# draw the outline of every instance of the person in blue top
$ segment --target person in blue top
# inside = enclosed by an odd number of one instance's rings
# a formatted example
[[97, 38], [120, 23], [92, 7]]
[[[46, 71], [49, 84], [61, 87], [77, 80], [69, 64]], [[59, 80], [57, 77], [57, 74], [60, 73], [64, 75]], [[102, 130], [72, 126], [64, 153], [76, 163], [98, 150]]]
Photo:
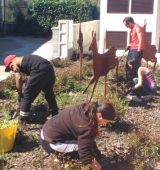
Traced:
[[[58, 108], [56, 100], [54, 94], [53, 90], [53, 86], [55, 82], [55, 75], [53, 67], [48, 60], [45, 59], [37, 55], [31, 55], [18, 57], [15, 55], [8, 55], [4, 60], [5, 68], [5, 72], [8, 72], [13, 71], [15, 76], [16, 85], [18, 93], [18, 99], [19, 103], [22, 100], [21, 104], [20, 115], [19, 119], [23, 125], [24, 124], [28, 122], [28, 119], [31, 105], [35, 98], [37, 97], [41, 90], [43, 91], [45, 95], [45, 99], [46, 99], [49, 105], [50, 113], [55, 116], [58, 112]], [[27, 82], [26, 85], [24, 92], [22, 92], [22, 86], [23, 84], [22, 77], [21, 73], [23, 73], [30, 77]]]

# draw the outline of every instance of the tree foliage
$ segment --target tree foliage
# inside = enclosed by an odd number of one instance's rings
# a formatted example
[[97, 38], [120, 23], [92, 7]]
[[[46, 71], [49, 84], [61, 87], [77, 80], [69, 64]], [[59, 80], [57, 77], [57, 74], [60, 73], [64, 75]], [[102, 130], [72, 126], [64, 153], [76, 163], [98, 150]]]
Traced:
[[51, 35], [51, 28], [58, 25], [58, 21], [61, 20], [72, 20], [75, 22], [74, 23], [89, 21], [97, 19], [99, 19], [99, 9], [96, 4], [97, 3], [93, 0], [40, 0], [28, 1], [24, 0], [9, 0], [11, 1], [7, 1], [6, 16], [6, 21], [9, 22], [14, 22], [15, 24], [15, 29], [14, 33], [17, 35]]
[[21, 11], [23, 15], [26, 15], [27, 13], [28, 3], [24, 0], [9, 0], [11, 1], [6, 1], [6, 5], [5, 3], [6, 9], [6, 19], [5, 17], [6, 22], [15, 22], [17, 16], [17, 14], [18, 16]]
[[[78, 23], [80, 20], [80, 16], [82, 22], [88, 21], [96, 19], [99, 19], [99, 12], [98, 8], [95, 3], [91, 0], [66, 0], [61, 1], [57, 0], [36, 0], [38, 1], [34, 1], [29, 8], [29, 14], [36, 18], [38, 22], [47, 32], [48, 29], [49, 31], [51, 27], [59, 25], [58, 24], [58, 20], [62, 20], [64, 19], [68, 20], [72, 20], [75, 22], [73, 23]], [[82, 15], [79, 14], [81, 13], [80, 11], [81, 5], [82, 7]]]

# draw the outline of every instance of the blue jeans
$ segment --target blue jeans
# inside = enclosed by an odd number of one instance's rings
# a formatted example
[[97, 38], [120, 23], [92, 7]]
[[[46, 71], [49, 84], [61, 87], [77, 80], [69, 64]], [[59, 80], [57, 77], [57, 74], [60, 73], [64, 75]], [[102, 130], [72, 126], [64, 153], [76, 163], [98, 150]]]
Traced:
[[[126, 73], [126, 77], [127, 81], [131, 81], [134, 77], [131, 77], [134, 75], [131, 75], [131, 70], [129, 68], [128, 64], [129, 60], [135, 59], [137, 54], [137, 50], [135, 49], [131, 49], [131, 51], [130, 49], [127, 57], [126, 60], [126, 68], [125, 69]], [[143, 54], [141, 50], [141, 56], [139, 59], [138, 57], [139, 63], [139, 67], [141, 65], [141, 61], [142, 57]]]
[[[141, 98], [141, 96], [152, 95], [156, 93], [156, 89], [155, 85], [154, 87], [149, 85], [148, 82], [144, 81], [142, 81], [142, 86], [135, 90], [134, 89], [134, 94], [139, 98]], [[133, 85], [136, 86], [134, 85], [138, 84], [138, 78], [134, 78], [132, 81]]]

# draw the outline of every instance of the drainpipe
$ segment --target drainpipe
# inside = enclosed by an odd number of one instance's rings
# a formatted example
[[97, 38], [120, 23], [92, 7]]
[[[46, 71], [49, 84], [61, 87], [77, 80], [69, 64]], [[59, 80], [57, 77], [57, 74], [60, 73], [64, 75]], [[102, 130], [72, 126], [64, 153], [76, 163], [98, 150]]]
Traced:
[[5, 0], [2, 0], [2, 17], [3, 31], [3, 36], [5, 36]]

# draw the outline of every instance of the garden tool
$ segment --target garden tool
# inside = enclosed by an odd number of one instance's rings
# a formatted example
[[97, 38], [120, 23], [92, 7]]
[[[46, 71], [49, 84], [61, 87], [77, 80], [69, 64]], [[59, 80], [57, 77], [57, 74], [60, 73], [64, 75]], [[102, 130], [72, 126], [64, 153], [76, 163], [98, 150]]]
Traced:
[[123, 55], [119, 58], [119, 61], [123, 58], [125, 54], [130, 48], [130, 46], [127, 46], [124, 51]]
[[123, 55], [119, 57], [119, 61], [125, 56], [126, 50], [125, 50], [123, 54], [121, 54]]
[[132, 92], [132, 88], [129, 88], [125, 93], [125, 95], [127, 95]]
[[13, 113], [12, 119], [15, 119], [18, 115], [19, 117], [21, 103], [20, 101], [17, 109], [14, 114]]
[[21, 99], [23, 96], [23, 94], [19, 95], [18, 96], [18, 100], [19, 104], [18, 107], [15, 112], [13, 116], [12, 115], [12, 119], [15, 119], [18, 115], [19, 117], [21, 103]]

